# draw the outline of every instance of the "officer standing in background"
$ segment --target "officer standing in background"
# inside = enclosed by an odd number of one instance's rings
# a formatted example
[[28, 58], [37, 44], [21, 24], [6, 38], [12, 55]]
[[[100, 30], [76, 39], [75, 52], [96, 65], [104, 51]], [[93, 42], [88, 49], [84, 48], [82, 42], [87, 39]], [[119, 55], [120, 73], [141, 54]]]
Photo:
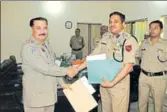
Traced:
[[[100, 90], [102, 105], [102, 112], [128, 112], [129, 99], [130, 83], [130, 78], [129, 73], [132, 69], [134, 64], [135, 64], [135, 55], [137, 48], [138, 50], [138, 45], [136, 39], [129, 34], [123, 31], [125, 23], [125, 15], [119, 12], [114, 12], [110, 14], [109, 19], [109, 26], [111, 34], [112, 35], [107, 35], [103, 37], [97, 46], [91, 54], [92, 55], [105, 53], [107, 56], [107, 58], [115, 59], [121, 63], [121, 69], [120, 71], [112, 82], [110, 82], [104, 79], [101, 85]], [[79, 71], [86, 67], [86, 61], [77, 68], [78, 72]], [[112, 69], [111, 67], [111, 71], [112, 73]]]
[[101, 37], [102, 38], [105, 33], [108, 32], [108, 26], [105, 25], [101, 25], [100, 29], [100, 33]]
[[73, 53], [76, 57], [76, 59], [82, 59], [83, 57], [83, 49], [85, 45], [84, 39], [81, 35], [80, 37], [80, 30], [78, 27], [75, 31], [75, 35], [71, 37], [70, 42], [70, 46], [72, 50], [72, 55]]
[[92, 49], [93, 51], [95, 47], [96, 47], [103, 36], [105, 33], [105, 35], [109, 34], [110, 36], [110, 33], [108, 31], [108, 26], [104, 25], [101, 25], [100, 28], [100, 38], [98, 37], [99, 38], [95, 37], [97, 38], [93, 38], [93, 47], [92, 45], [93, 49]]
[[24, 42], [21, 50], [22, 68], [24, 73], [22, 81], [23, 87], [23, 96], [24, 108], [24, 112], [54, 112], [54, 105], [56, 101], [57, 103], [57, 84], [60, 84], [64, 89], [69, 87], [68, 85], [62, 84], [64, 83], [62, 77], [66, 75], [66, 73], [69, 77], [73, 77], [75, 73], [76, 75], [76, 71], [73, 67], [65, 68], [60, 67], [54, 63], [55, 61], [55, 57], [53, 51], [52, 51], [48, 41], [46, 40], [48, 35], [48, 23], [47, 19], [41, 17], [37, 17], [30, 20], [30, 26], [32, 29], [32, 34], [31, 38]]
[[167, 68], [165, 64], [166, 61], [167, 63], [167, 40], [161, 38], [160, 36], [163, 30], [163, 25], [161, 21], [157, 20], [156, 21], [152, 21], [149, 25], [149, 38], [143, 41], [136, 56], [137, 58], [141, 59], [141, 71], [139, 81], [139, 108], [140, 112], [147, 112], [147, 108], [150, 94], [150, 91], [153, 97], [155, 108], [155, 112], [162, 112], [163, 110], [164, 97], [166, 89], [167, 83], [165, 76], [166, 78], [167, 76]]

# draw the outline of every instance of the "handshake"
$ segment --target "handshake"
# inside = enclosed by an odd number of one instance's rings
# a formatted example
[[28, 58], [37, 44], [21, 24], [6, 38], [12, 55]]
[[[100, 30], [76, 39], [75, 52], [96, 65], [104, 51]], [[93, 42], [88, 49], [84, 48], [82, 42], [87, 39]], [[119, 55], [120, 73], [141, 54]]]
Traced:
[[68, 77], [73, 78], [76, 74], [77, 76], [78, 70], [76, 67], [68, 67], [66, 73], [68, 76]]
[[[66, 73], [69, 78], [73, 78], [76, 74], [77, 76], [78, 70], [76, 67], [67, 67], [66, 69]], [[61, 87], [64, 89], [68, 89], [72, 90], [70, 86], [70, 84], [61, 84]]]

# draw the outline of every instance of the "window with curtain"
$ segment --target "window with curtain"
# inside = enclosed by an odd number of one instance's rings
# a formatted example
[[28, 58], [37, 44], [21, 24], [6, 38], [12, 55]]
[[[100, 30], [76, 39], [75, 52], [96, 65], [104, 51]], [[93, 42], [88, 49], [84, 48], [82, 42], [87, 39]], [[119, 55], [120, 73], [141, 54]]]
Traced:
[[134, 34], [137, 38], [140, 43], [143, 39], [144, 41], [144, 36], [147, 30], [147, 22], [149, 21], [145, 20], [142, 20], [144, 21], [139, 21], [135, 22], [134, 28], [133, 32], [134, 30]]
[[147, 23], [148, 23], [147, 19], [140, 19], [138, 20], [128, 21], [124, 24], [126, 24], [125, 31], [131, 34], [132, 35], [134, 35], [137, 39], [139, 43], [140, 44], [143, 39], [144, 41], [144, 36], [147, 30]]

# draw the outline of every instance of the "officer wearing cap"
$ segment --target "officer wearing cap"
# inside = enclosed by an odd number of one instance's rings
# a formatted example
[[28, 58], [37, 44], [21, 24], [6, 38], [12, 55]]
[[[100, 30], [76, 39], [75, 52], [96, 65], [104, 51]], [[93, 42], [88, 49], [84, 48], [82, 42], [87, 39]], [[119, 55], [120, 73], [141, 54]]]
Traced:
[[83, 57], [83, 51], [82, 51], [85, 45], [84, 39], [81, 35], [80, 37], [80, 30], [78, 27], [75, 31], [75, 35], [72, 36], [70, 40], [70, 46], [72, 50], [72, 55], [73, 53], [76, 57], [76, 59], [82, 59]]
[[139, 108], [140, 112], [147, 112], [147, 107], [150, 93], [151, 93], [154, 101], [155, 108], [155, 112], [161, 112], [163, 111], [163, 107], [164, 97], [167, 85], [167, 81], [165, 80], [167, 76], [167, 68], [165, 64], [167, 61], [167, 40], [161, 38], [160, 36], [163, 30], [163, 25], [161, 21], [157, 20], [153, 21], [149, 24], [149, 38], [143, 41], [137, 53], [136, 57], [139, 59], [141, 59], [141, 71], [139, 81]]
[[[138, 45], [136, 39], [129, 34], [123, 31], [125, 22], [125, 15], [119, 12], [114, 12], [109, 15], [109, 21], [110, 35], [104, 35], [103, 37], [97, 46], [91, 54], [91, 55], [104, 53], [108, 56], [107, 57], [115, 60], [121, 63], [121, 69], [113, 81], [107, 81], [105, 78], [101, 84], [100, 90], [102, 105], [102, 112], [128, 112], [129, 98], [129, 94], [130, 88], [129, 90], [130, 84], [129, 86], [130, 80], [129, 73], [132, 69], [134, 63], [135, 65], [135, 53], [137, 49]], [[79, 71], [85, 67], [86, 67], [86, 62], [85, 62], [77, 68], [78, 70]], [[111, 67], [111, 71], [112, 73], [112, 69]]]
[[48, 20], [42, 17], [38, 17], [30, 20], [30, 26], [32, 29], [32, 35], [30, 39], [26, 40], [23, 44], [21, 51], [22, 67], [24, 73], [22, 81], [23, 87], [23, 96], [24, 108], [24, 112], [54, 112], [54, 105], [56, 101], [57, 103], [57, 84], [59, 84], [64, 88], [68, 88], [68, 85], [63, 84], [62, 76], [68, 75], [69, 77], [73, 77], [76, 72], [76, 70], [72, 68], [64, 68], [60, 67], [54, 63], [55, 61], [55, 56], [47, 39], [48, 31]]

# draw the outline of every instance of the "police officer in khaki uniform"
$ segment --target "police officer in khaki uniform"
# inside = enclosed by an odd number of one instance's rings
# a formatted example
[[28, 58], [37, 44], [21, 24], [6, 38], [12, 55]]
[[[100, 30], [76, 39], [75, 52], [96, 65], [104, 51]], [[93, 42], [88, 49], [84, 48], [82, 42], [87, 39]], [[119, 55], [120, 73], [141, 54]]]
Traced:
[[95, 48], [96, 47], [103, 36], [103, 35], [107, 35], [109, 33], [108, 30], [108, 26], [104, 25], [101, 25], [100, 28], [100, 38], [98, 37], [93, 38], [93, 44], [92, 48], [93, 48], [92, 50], [96, 49]]
[[157, 20], [156, 21], [152, 21], [149, 25], [149, 38], [143, 41], [139, 49], [139, 52], [137, 52], [137, 57], [141, 59], [141, 72], [139, 80], [139, 108], [140, 112], [147, 112], [147, 108], [150, 92], [153, 97], [154, 101], [155, 108], [155, 112], [162, 112], [163, 106], [164, 97], [166, 89], [167, 84], [166, 83], [165, 77], [167, 77], [167, 69], [165, 65], [165, 62], [167, 62], [167, 40], [160, 38], [160, 34], [162, 33], [163, 29], [163, 25], [161, 21]]
[[70, 68], [62, 68], [58, 66], [54, 63], [55, 61], [55, 57], [53, 51], [52, 51], [48, 41], [46, 40], [48, 33], [48, 27], [47, 29], [48, 24], [47, 19], [41, 17], [37, 17], [30, 20], [30, 25], [32, 28], [32, 37], [24, 42], [21, 51], [22, 64], [22, 68], [24, 73], [23, 78], [23, 94], [24, 108], [24, 112], [54, 112], [54, 105], [56, 101], [57, 103], [57, 86], [58, 82], [63, 88], [68, 88], [68, 85], [63, 84], [62, 76], [68, 75], [69, 77], [73, 77], [76, 73], [75, 69], [68, 67]]
[[108, 26], [105, 25], [101, 25], [100, 29], [100, 33], [101, 37], [102, 38], [105, 33], [108, 32]]
[[[132, 69], [133, 65], [135, 62], [135, 53], [138, 47], [136, 39], [129, 34], [123, 31], [124, 27], [125, 19], [125, 15], [119, 12], [114, 12], [110, 14], [109, 19], [110, 35], [103, 36], [103, 37], [95, 49], [91, 54], [91, 55], [105, 53], [107, 56], [107, 58], [115, 59], [117, 61], [121, 63], [121, 68], [122, 68], [115, 78], [112, 82], [110, 82], [105, 79], [104, 78], [100, 88], [100, 89], [102, 104], [102, 112], [128, 112], [129, 98], [129, 85], [130, 81], [129, 77], [129, 73]], [[85, 62], [77, 68], [78, 70], [79, 71], [85, 67], [86, 67], [86, 62]], [[112, 73], [112, 68], [111, 71]]]
[[76, 57], [76, 59], [82, 59], [83, 57], [83, 51], [82, 51], [85, 45], [84, 39], [81, 35], [80, 37], [80, 30], [78, 27], [75, 31], [75, 35], [71, 37], [70, 42], [70, 46], [72, 50], [72, 55], [73, 53]]

